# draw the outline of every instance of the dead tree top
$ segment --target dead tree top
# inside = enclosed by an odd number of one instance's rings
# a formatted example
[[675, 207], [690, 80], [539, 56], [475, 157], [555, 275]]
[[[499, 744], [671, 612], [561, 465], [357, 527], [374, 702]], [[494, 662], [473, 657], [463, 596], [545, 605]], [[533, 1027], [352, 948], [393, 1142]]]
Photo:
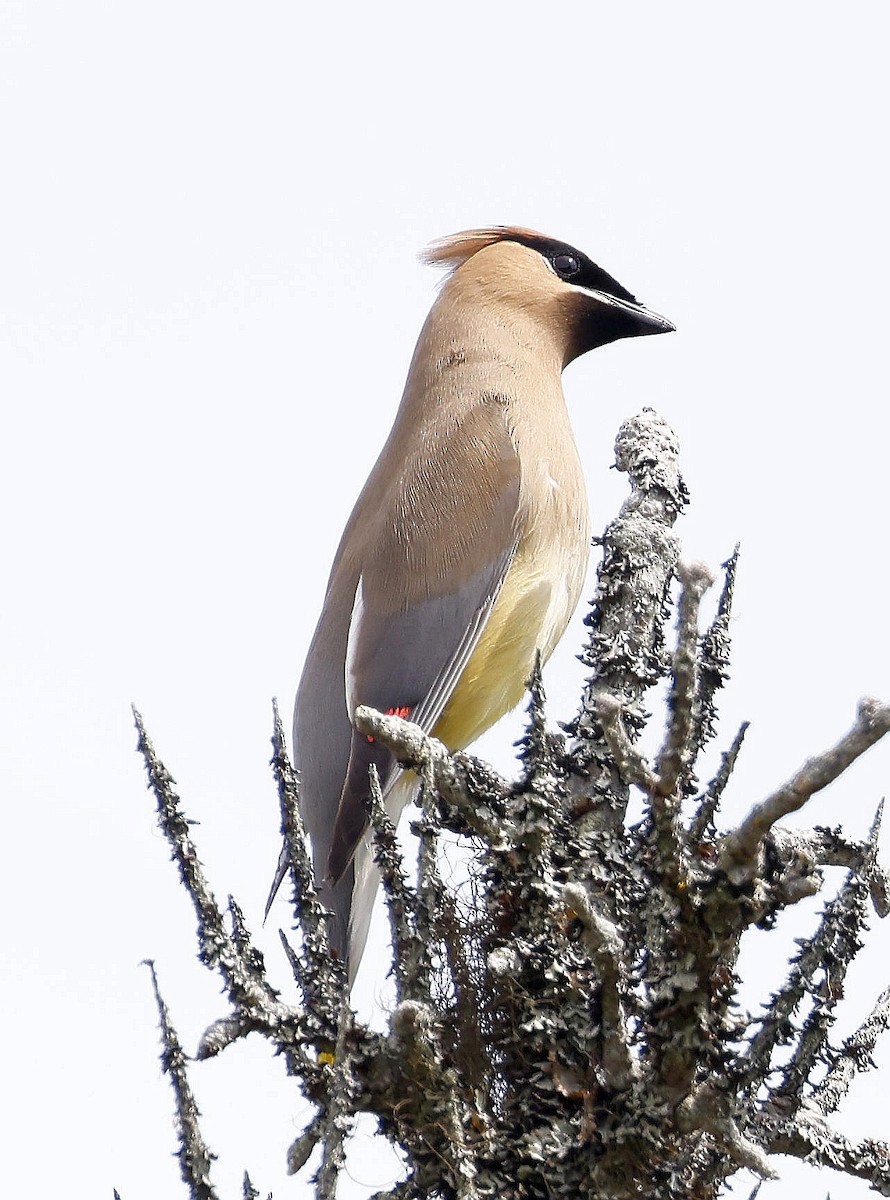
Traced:
[[[839, 830], [787, 828], [781, 823], [890, 730], [890, 708], [872, 699], [861, 700], [851, 729], [761, 799], [735, 829], [718, 830], [719, 806], [743, 742], [745, 726], [730, 740], [714, 778], [703, 787], [694, 773], [701, 751], [717, 732], [716, 696], [727, 678], [731, 604], [738, 554], [726, 562], [716, 617], [700, 631], [700, 600], [715, 580], [707, 567], [683, 563], [673, 525], [686, 502], [675, 435], [658, 415], [646, 409], [619, 430], [615, 463], [629, 477], [630, 494], [602, 539], [603, 556], [584, 655], [589, 675], [578, 713], [559, 733], [546, 726], [540, 676], [533, 677], [519, 781], [505, 781], [473, 756], [452, 753], [408, 722], [363, 708], [354, 715], [357, 728], [387, 745], [420, 779], [417, 865], [407, 870], [377, 791], [372, 787], [373, 842], [391, 920], [397, 1001], [386, 1034], [376, 1034], [355, 1020], [340, 964], [330, 957], [299, 810], [299, 790], [276, 710], [273, 764], [290, 862], [297, 937], [282, 940], [297, 990], [286, 1003], [271, 987], [238, 905], [230, 899], [227, 920], [208, 886], [177, 796], [137, 714], [140, 743], [164, 829], [198, 916], [200, 959], [222, 976], [232, 1010], [207, 1028], [197, 1055], [205, 1058], [252, 1031], [269, 1039], [317, 1113], [289, 1151], [289, 1168], [300, 1171], [320, 1146], [316, 1193], [332, 1199], [354, 1116], [369, 1111], [406, 1158], [406, 1177], [386, 1199], [711, 1198], [740, 1166], [773, 1178], [773, 1154], [790, 1154], [861, 1178], [890, 1196], [890, 1153], [885, 1143], [848, 1141], [829, 1123], [856, 1072], [868, 1068], [875, 1040], [890, 1021], [890, 991], [883, 993], [859, 1030], [840, 1047], [829, 1040], [835, 1010], [870, 907], [886, 915], [889, 887], [876, 855], [880, 812], [865, 843], [850, 841]], [[742, 937], [753, 927], [771, 928], [783, 909], [822, 890], [824, 866], [844, 866], [847, 876], [756, 1019], [738, 1008], [736, 966]], [[199, 1137], [181, 1052], [162, 1004], [166, 1065], [176, 1086], [183, 1175], [194, 1197], [210, 1198], [209, 1153]], [[454, 891], [439, 875], [439, 844], [447, 833], [473, 846], [472, 897]], [[667, 725], [660, 749], [650, 761], [640, 750], [647, 691], [668, 678]], [[644, 819], [629, 825], [626, 806], [632, 788], [644, 796]]]

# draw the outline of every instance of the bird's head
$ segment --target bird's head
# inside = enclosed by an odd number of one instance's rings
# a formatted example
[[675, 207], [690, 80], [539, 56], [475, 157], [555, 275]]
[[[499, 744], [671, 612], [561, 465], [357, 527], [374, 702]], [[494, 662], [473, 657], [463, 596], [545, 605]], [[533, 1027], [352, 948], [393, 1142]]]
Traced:
[[421, 253], [424, 262], [449, 268], [448, 289], [464, 294], [472, 304], [510, 309], [527, 314], [554, 337], [562, 352], [564, 365], [588, 351], [618, 339], [674, 331], [674, 324], [640, 304], [632, 294], [582, 252], [565, 243], [536, 232], [518, 227], [499, 226], [461, 232], [434, 242]]

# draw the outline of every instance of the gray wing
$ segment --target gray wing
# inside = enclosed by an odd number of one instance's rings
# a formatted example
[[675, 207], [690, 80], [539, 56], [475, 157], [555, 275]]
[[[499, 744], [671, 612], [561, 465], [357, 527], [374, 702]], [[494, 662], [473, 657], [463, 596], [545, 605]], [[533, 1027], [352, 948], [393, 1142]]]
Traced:
[[[427, 731], [432, 730], [447, 703], [493, 609], [517, 545], [520, 475], [519, 459], [506, 422], [504, 405], [495, 401], [480, 404], [449, 429], [434, 431], [401, 473], [373, 545], [367, 546], [354, 596], [347, 637], [346, 682], [348, 712], [364, 703], [382, 711], [399, 711]], [[368, 823], [368, 769], [373, 762], [385, 786], [396, 764], [388, 750], [352, 729], [327, 862], [328, 879], [335, 881], [345, 872]]]

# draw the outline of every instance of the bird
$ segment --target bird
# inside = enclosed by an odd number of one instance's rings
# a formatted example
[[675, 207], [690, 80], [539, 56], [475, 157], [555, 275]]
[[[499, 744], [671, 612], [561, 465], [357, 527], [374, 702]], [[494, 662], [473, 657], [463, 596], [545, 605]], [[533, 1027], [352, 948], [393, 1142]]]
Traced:
[[[431, 243], [420, 257], [447, 272], [419, 336], [394, 424], [346, 525], [332, 567], [320, 615], [297, 690], [293, 730], [294, 757], [300, 780], [300, 813], [309, 836], [319, 897], [329, 912], [328, 936], [332, 954], [345, 963], [350, 989], [364, 950], [379, 878], [372, 854], [369, 826], [369, 767], [376, 766], [390, 817], [395, 823], [418, 785], [416, 775], [399, 767], [388, 749], [355, 728], [351, 718], [360, 704], [407, 718], [454, 750], [465, 748], [521, 701], [538, 655], [544, 664], [566, 629], [583, 588], [591, 538], [586, 488], [561, 384], [562, 370], [578, 356], [619, 339], [673, 331], [674, 324], [648, 309], [581, 250], [525, 227], [494, 226], [460, 232]], [[267, 914], [288, 866], [283, 850], [266, 909]]]

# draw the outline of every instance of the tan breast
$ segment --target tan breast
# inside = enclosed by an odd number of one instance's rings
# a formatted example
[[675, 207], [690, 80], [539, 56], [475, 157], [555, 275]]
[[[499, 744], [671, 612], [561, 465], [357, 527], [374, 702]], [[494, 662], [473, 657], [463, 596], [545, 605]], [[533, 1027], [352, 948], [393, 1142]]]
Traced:
[[521, 410], [514, 413], [514, 432], [522, 466], [519, 519], [522, 533], [517, 550], [487, 625], [433, 733], [454, 749], [467, 746], [522, 700], [538, 650], [545, 663], [562, 636], [580, 598], [586, 574], [590, 541], [589, 515], [582, 471], [560, 389], [559, 397], [548, 397], [529, 420]]

